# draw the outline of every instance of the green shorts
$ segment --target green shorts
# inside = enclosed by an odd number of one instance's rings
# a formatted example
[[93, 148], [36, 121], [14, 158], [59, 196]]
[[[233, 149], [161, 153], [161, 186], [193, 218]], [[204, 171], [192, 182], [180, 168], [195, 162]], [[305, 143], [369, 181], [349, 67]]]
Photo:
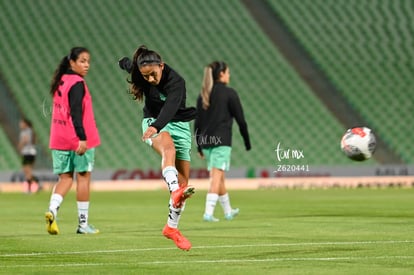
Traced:
[[[189, 161], [191, 160], [191, 144], [192, 140], [190, 126], [190, 122], [169, 122], [165, 127], [160, 130], [160, 132], [168, 132], [171, 136], [173, 140], [175, 146], [176, 152], [176, 159], [184, 160]], [[143, 134], [149, 126], [157, 119], [151, 118], [144, 118], [142, 122], [142, 128]], [[145, 141], [148, 145], [152, 146], [151, 138]]]
[[207, 162], [207, 167], [209, 171], [213, 168], [216, 168], [224, 171], [228, 171], [230, 168], [231, 152], [232, 148], [229, 146], [216, 146], [218, 147], [213, 147], [202, 149], [203, 154]]
[[57, 150], [52, 150], [53, 168], [53, 174], [60, 174], [70, 172], [90, 172], [93, 170], [95, 155], [95, 148], [91, 148], [84, 153], [86, 154], [81, 155], [77, 155], [75, 151]]

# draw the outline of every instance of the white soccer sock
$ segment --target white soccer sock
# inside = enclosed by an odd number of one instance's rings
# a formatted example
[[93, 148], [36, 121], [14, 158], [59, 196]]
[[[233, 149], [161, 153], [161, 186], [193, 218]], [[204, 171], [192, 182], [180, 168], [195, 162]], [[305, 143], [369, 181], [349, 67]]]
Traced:
[[172, 192], [178, 189], [179, 188], [178, 181], [178, 172], [174, 166], [167, 166], [162, 170], [162, 174], [168, 186], [169, 191]]
[[63, 201], [63, 197], [59, 194], [55, 193], [53, 193], [50, 200], [49, 209], [53, 214], [55, 217], [56, 218], [58, 210]]
[[181, 214], [184, 208], [184, 204], [181, 208], [176, 208], [172, 207], [172, 202], [170, 199], [169, 209], [169, 213], [167, 221], [167, 225], [171, 228], [178, 228], [179, 221], [181, 216]]
[[88, 224], [88, 217], [89, 205], [89, 201], [77, 201], [78, 212], [78, 216], [79, 224], [81, 227], [86, 227]]
[[218, 198], [219, 198], [218, 194], [214, 193], [207, 193], [206, 197], [205, 210], [205, 214], [208, 215], [213, 216], [214, 212], [217, 202]]
[[225, 194], [220, 196], [219, 197], [218, 199], [223, 209], [225, 215], [226, 214], [230, 214], [232, 210], [230, 202], [230, 199], [228, 193]]

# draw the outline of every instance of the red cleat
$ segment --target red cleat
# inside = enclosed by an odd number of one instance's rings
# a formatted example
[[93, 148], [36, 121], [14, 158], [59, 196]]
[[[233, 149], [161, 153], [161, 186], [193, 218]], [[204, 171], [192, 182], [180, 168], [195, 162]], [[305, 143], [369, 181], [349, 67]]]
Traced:
[[177, 247], [183, 250], [187, 250], [186, 251], [190, 250], [191, 246], [192, 246], [189, 240], [182, 236], [180, 232], [177, 228], [172, 228], [167, 225], [166, 224], [162, 232], [165, 237], [169, 239], [173, 240]]
[[187, 198], [191, 197], [195, 192], [195, 188], [191, 186], [184, 186], [186, 187], [181, 187], [171, 193], [172, 205], [172, 207], [177, 208], [181, 208], [181, 207]]

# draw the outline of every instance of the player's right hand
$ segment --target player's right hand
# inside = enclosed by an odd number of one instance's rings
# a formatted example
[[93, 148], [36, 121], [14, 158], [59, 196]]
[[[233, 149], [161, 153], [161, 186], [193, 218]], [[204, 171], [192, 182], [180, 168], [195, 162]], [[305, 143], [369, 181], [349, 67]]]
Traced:
[[121, 69], [127, 71], [129, 73], [131, 73], [132, 69], [132, 62], [128, 57], [124, 57], [120, 59], [119, 58], [118, 64]]

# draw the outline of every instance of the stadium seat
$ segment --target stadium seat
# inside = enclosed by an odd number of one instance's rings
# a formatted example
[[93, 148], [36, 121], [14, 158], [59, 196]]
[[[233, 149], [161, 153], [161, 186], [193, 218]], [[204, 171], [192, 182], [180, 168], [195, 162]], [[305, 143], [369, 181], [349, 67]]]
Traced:
[[[315, 60], [343, 94], [367, 120], [376, 134], [381, 136], [408, 163], [414, 163], [414, 147], [411, 146], [413, 133], [412, 127], [406, 127], [413, 123], [412, 108], [412, 99], [408, 92], [413, 83], [411, 61], [414, 56], [412, 48], [412, 34], [414, 30], [411, 19], [414, 14], [414, 10], [411, 3], [404, 6], [403, 2], [395, 1], [366, 2], [362, 1], [327, 2], [322, 0], [311, 1], [270, 0], [272, 7], [281, 17], [297, 38], [299, 42], [303, 44]], [[401, 89], [397, 87], [406, 87]]]
[[[156, 5], [144, 5], [139, 1], [120, 0], [62, 1], [45, 0], [41, 2], [16, 2], [1, 12], [0, 23], [6, 35], [1, 47], [9, 54], [0, 56], [1, 63], [9, 66], [0, 70], [14, 94], [23, 112], [32, 118], [41, 143], [47, 149], [50, 117], [44, 110], [50, 110], [49, 84], [53, 71], [62, 57], [74, 46], [82, 45], [88, 47], [92, 54], [91, 70], [86, 79], [92, 94], [97, 123], [101, 133], [102, 145], [97, 152], [96, 169], [139, 168], [146, 169], [159, 167], [159, 157], [140, 141], [141, 130], [142, 104], [132, 101], [127, 92], [126, 75], [118, 68], [117, 59], [125, 55], [131, 55], [136, 47], [143, 44], [158, 51], [168, 63], [186, 79], [188, 105], [195, 105], [201, 84], [203, 67], [213, 60], [224, 60], [229, 64], [232, 73], [231, 86], [237, 90], [242, 101], [251, 136], [253, 151], [246, 153], [236, 124], [233, 131], [233, 156], [232, 167], [269, 167], [277, 165], [275, 150], [279, 141], [285, 148], [300, 149], [306, 153], [304, 159], [288, 161], [313, 165], [334, 165], [351, 163], [339, 151], [339, 139], [345, 130], [307, 86], [260, 28], [240, 1], [202, 1], [186, 0], [174, 2], [167, 0], [159, 0]], [[312, 1], [280, 1], [272, 0], [273, 6], [301, 42], [349, 100], [365, 113], [375, 129], [389, 139], [400, 153], [407, 141], [405, 137], [393, 137], [399, 131], [383, 129], [381, 121], [397, 118], [376, 114], [364, 109], [366, 105], [387, 107], [386, 103], [380, 99], [390, 92], [379, 85], [371, 86], [376, 72], [390, 82], [402, 81], [397, 74], [383, 73], [392, 68], [386, 64], [383, 70], [367, 65], [361, 47], [354, 45], [347, 47], [349, 41], [366, 37], [358, 32], [360, 16], [355, 10], [359, 7], [357, 2], [339, 7], [324, 5], [322, 0]], [[339, 32], [327, 24], [336, 18], [352, 19], [351, 28], [341, 27]], [[401, 55], [395, 47], [388, 51], [371, 53], [378, 58], [385, 55], [391, 57]], [[362, 60], [369, 72], [352, 74], [358, 60]], [[197, 158], [194, 149], [192, 167], [205, 167], [205, 162]], [[399, 104], [405, 103], [406, 97], [391, 97]], [[407, 160], [413, 161], [414, 154], [407, 154]], [[378, 93], [384, 95], [379, 99], [371, 99]], [[406, 82], [411, 81], [408, 73], [404, 73]], [[317, 41], [332, 41], [327, 46]], [[400, 64], [401, 71], [405, 71], [407, 67]], [[365, 95], [361, 101], [361, 86]], [[148, 20], [153, 18], [162, 18], [162, 20]], [[377, 49], [371, 45], [370, 51]]]

